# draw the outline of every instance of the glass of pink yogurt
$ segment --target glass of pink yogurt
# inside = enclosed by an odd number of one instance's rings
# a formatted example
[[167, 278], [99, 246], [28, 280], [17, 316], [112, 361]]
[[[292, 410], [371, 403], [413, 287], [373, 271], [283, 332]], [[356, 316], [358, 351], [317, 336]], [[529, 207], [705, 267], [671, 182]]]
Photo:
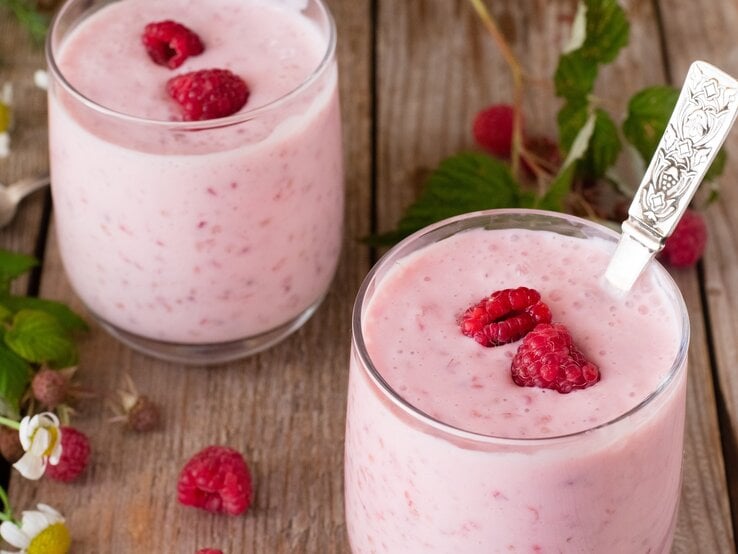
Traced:
[[[572, 216], [531, 210], [501, 210], [468, 214], [433, 225], [409, 237], [387, 253], [364, 280], [354, 307], [345, 453], [345, 499], [348, 530], [353, 553], [465, 553], [516, 552], [533, 553], [664, 554], [670, 552], [680, 494], [689, 321], [681, 293], [664, 269], [654, 261], [625, 299], [609, 296], [600, 281], [618, 239], [616, 232]], [[465, 309], [497, 290], [522, 286], [537, 290], [553, 314], [553, 321], [565, 325], [584, 356], [599, 367], [600, 381], [587, 388], [564, 394], [549, 389], [517, 386], [511, 378], [511, 361], [522, 341], [486, 348], [461, 333], [458, 320]]]
[[[211, 0], [202, 3], [185, 0], [70, 0], [62, 8], [54, 21], [46, 47], [50, 71], [49, 108], [50, 155], [55, 224], [63, 263], [72, 286], [92, 314], [109, 332], [134, 348], [157, 357], [187, 363], [215, 363], [239, 358], [271, 346], [303, 325], [320, 304], [334, 275], [342, 243], [344, 190], [334, 22], [323, 1]], [[213, 68], [228, 69], [245, 81], [251, 94], [239, 112], [217, 119], [184, 122], [180, 107], [166, 92], [167, 81], [178, 74]], [[153, 63], [142, 44], [141, 34], [148, 23], [173, 19], [196, 32], [206, 49], [174, 69]]]

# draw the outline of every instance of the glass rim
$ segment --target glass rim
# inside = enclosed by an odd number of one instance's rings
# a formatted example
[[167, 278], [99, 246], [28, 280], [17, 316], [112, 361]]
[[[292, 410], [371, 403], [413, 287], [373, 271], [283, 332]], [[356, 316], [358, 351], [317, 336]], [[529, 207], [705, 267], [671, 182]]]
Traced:
[[393, 261], [393, 255], [406, 246], [434, 232], [464, 220], [499, 215], [515, 215], [532, 214], [577, 223], [601, 231], [617, 240], [620, 234], [604, 225], [572, 215], [542, 210], [513, 208], [515, 209], [495, 209], [470, 212], [443, 220], [417, 231], [396, 244], [377, 261], [363, 280], [353, 306], [352, 319], [352, 343], [359, 357], [363, 372], [374, 384], [386, 399], [419, 423], [438, 432], [444, 436], [489, 445], [538, 445], [573, 439], [614, 425], [631, 417], [652, 403], [666, 391], [686, 364], [690, 339], [690, 326], [687, 308], [682, 294], [672, 277], [657, 260], [652, 260], [647, 267], [654, 267], [664, 285], [670, 289], [676, 301], [677, 316], [681, 319], [680, 336], [681, 341], [673, 362], [668, 372], [655, 389], [629, 410], [609, 420], [575, 432], [543, 437], [514, 437], [485, 434], [466, 430], [446, 423], [424, 412], [409, 402], [388, 383], [374, 365], [366, 347], [362, 325], [362, 312], [369, 288], [374, 282], [378, 271]]
[[336, 50], [337, 33], [335, 20], [324, 0], [314, 0], [326, 18], [328, 26], [328, 38], [324, 54], [317, 66], [296, 86], [281, 96], [267, 103], [226, 117], [201, 121], [175, 121], [152, 119], [131, 115], [105, 106], [87, 97], [74, 87], [66, 78], [56, 62], [54, 43], [58, 30], [59, 22], [72, 6], [85, 0], [67, 0], [52, 19], [45, 42], [44, 52], [50, 75], [74, 98], [88, 108], [101, 114], [126, 122], [179, 131], [186, 131], [222, 128], [245, 122], [267, 113], [274, 111], [306, 90], [326, 72], [333, 62]]

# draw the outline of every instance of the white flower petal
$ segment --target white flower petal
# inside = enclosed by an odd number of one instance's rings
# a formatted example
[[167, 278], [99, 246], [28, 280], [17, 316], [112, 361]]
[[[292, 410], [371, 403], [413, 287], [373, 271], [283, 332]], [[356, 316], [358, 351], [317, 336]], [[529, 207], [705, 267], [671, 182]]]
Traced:
[[49, 505], [42, 503], [38, 503], [37, 506], [38, 510], [43, 513], [50, 518], [51, 523], [65, 522], [65, 520], [61, 513]]
[[40, 457], [27, 452], [27, 453], [22, 456], [13, 466], [24, 478], [32, 480], [38, 480], [43, 476], [46, 466], [46, 461]]
[[0, 550], [0, 554], [24, 554], [24, 551], [12, 551], [14, 552], [4, 550]]
[[10, 135], [6, 132], [2, 132], [4, 133], [0, 133], [0, 158], [7, 158], [10, 154]]
[[51, 433], [45, 428], [38, 428], [34, 434], [30, 449], [27, 451], [37, 456], [43, 456], [50, 446], [52, 438]]
[[50, 525], [51, 523], [47, 517], [41, 511], [24, 511], [22, 517], [21, 529], [29, 537], [34, 538]]
[[45, 427], [53, 426], [58, 427], [60, 426], [60, 421], [54, 413], [50, 412], [44, 412], [38, 415], [38, 416], [42, 422], [42, 425]]
[[0, 536], [12, 546], [25, 549], [29, 546], [31, 539], [16, 525], [9, 521], [7, 521], [0, 524]]
[[52, 451], [48, 461], [52, 465], [57, 465], [61, 459], [62, 451], [62, 447], [59, 441]]
[[31, 442], [30, 422], [31, 418], [27, 416], [22, 419], [20, 423], [19, 436], [23, 448], [27, 451], [30, 446]]

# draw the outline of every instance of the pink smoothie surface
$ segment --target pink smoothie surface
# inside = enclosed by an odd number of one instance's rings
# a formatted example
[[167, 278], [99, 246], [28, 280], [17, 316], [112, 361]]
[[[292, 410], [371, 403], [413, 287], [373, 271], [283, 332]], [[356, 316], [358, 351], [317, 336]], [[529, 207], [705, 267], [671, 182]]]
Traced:
[[[353, 554], [376, 553], [407, 554], [450, 553], [481, 554], [509, 552], [537, 554], [668, 554], [672, 540], [679, 498], [685, 405], [686, 370], [683, 366], [655, 398], [626, 417], [612, 423], [659, 388], [674, 365], [682, 337], [677, 304], [653, 268], [644, 275], [626, 300], [613, 300], [600, 289], [600, 281], [613, 247], [601, 239], [583, 239], [534, 230], [469, 230], [437, 242], [393, 262], [369, 290], [362, 315], [362, 331], [368, 355], [381, 377], [407, 402], [444, 424], [496, 438], [462, 435], [421, 420], [391, 398], [367, 372], [355, 343], [351, 358], [345, 454], [345, 481], [347, 525]], [[592, 387], [567, 394], [515, 385], [510, 376], [510, 361], [520, 342], [487, 349], [459, 332], [457, 316], [492, 291], [520, 286], [535, 288], [550, 307], [555, 321], [565, 324], [583, 353], [600, 367], [602, 380]]]
[[[330, 60], [319, 76], [273, 109], [235, 125], [193, 131], [174, 129], [107, 116], [85, 107], [54, 82], [49, 101], [51, 168], [58, 239], [67, 275], [84, 303], [102, 320], [142, 337], [177, 343], [219, 343], [258, 335], [290, 322], [316, 305], [327, 291], [338, 260], [342, 240], [343, 180], [340, 121], [335, 60]], [[166, 81], [173, 76], [201, 68], [228, 68], [246, 81], [252, 93], [242, 112], [271, 103], [302, 84], [317, 69], [327, 49], [328, 37], [317, 25], [287, 3], [246, 0], [195, 1], [191, 0], [124, 0], [107, 6], [85, 19], [63, 40], [57, 56], [59, 69], [70, 84], [95, 103], [129, 115], [164, 121], [181, 119], [177, 104], [165, 94]], [[170, 18], [188, 26], [200, 36], [207, 50], [173, 70], [152, 63], [140, 40], [145, 24]]]
[[[612, 245], [599, 239], [589, 241], [548, 232], [517, 230], [474, 230], [460, 233], [402, 259], [388, 273], [366, 309], [363, 329], [368, 352], [379, 372], [403, 398], [426, 413], [447, 424], [476, 433], [508, 437], [542, 437], [569, 434], [607, 422], [630, 410], [656, 389], [671, 368], [679, 347], [677, 313], [650, 273], [644, 276], [623, 303], [611, 297], [599, 282], [612, 254]], [[510, 364], [520, 342], [489, 348], [483, 347], [459, 331], [458, 316], [466, 309], [494, 291], [522, 286], [536, 289], [551, 310], [554, 322], [565, 324], [585, 357], [600, 367], [601, 381], [589, 389], [563, 394], [548, 389], [518, 387], [510, 377]]]

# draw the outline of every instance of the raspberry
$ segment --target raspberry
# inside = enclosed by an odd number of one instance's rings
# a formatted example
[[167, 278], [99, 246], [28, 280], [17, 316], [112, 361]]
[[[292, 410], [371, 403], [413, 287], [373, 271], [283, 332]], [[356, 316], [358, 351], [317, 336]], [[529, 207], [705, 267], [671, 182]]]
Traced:
[[659, 258], [670, 265], [677, 267], [690, 267], [696, 264], [702, 256], [707, 242], [707, 228], [702, 216], [696, 211], [688, 209], [677, 225], [673, 233], [666, 241], [664, 249], [660, 253]]
[[151, 401], [147, 396], [142, 395], [137, 398], [134, 404], [127, 413], [127, 423], [128, 427], [137, 432], [147, 432], [152, 430], [159, 426], [160, 420], [160, 414], [158, 406]]
[[209, 446], [193, 456], [182, 469], [177, 486], [179, 502], [185, 505], [200, 508], [213, 513], [223, 513], [231, 515], [240, 515], [248, 509], [252, 496], [252, 481], [249, 469], [242, 455], [234, 449], [221, 446]]
[[67, 396], [69, 380], [58, 371], [47, 369], [42, 369], [37, 372], [32, 381], [31, 387], [34, 398], [47, 408], [53, 408], [63, 403]]
[[575, 389], [587, 388], [600, 380], [599, 367], [585, 359], [582, 353], [576, 348], [566, 327], [560, 324], [539, 324], [525, 337], [512, 361], [511, 369], [512, 379], [517, 385], [553, 389], [561, 393], [568, 393]]
[[462, 333], [467, 336], [474, 338], [477, 342], [487, 347], [500, 345], [516, 341], [523, 337], [539, 323], [549, 323], [551, 319], [551, 314], [547, 305], [541, 301], [538, 291], [524, 287], [513, 289], [506, 289], [495, 292], [475, 305], [470, 306], [462, 315], [459, 322]]
[[156, 64], [166, 66], [171, 69], [181, 66], [188, 57], [198, 55], [204, 51], [204, 47], [198, 35], [182, 24], [169, 20], [153, 22], [146, 25], [141, 38], [149, 56]]
[[86, 435], [75, 428], [64, 426], [61, 429], [61, 441], [62, 453], [58, 464], [54, 465], [49, 464], [46, 469], [46, 475], [55, 480], [63, 482], [69, 482], [75, 480], [84, 470], [87, 466], [90, 454], [90, 444]]
[[205, 548], [198, 550], [196, 554], [223, 554], [222, 550], [209, 548]]
[[235, 113], [243, 107], [248, 99], [250, 92], [248, 87], [242, 79], [228, 70], [222, 69], [210, 69], [186, 73], [172, 78], [168, 81], [166, 86], [168, 94], [182, 107], [185, 120], [190, 121], [214, 119], [227, 116]]
[[511, 154], [514, 113], [514, 106], [502, 104], [489, 106], [476, 115], [473, 125], [473, 135], [478, 145], [492, 154], [501, 158], [509, 158]]

